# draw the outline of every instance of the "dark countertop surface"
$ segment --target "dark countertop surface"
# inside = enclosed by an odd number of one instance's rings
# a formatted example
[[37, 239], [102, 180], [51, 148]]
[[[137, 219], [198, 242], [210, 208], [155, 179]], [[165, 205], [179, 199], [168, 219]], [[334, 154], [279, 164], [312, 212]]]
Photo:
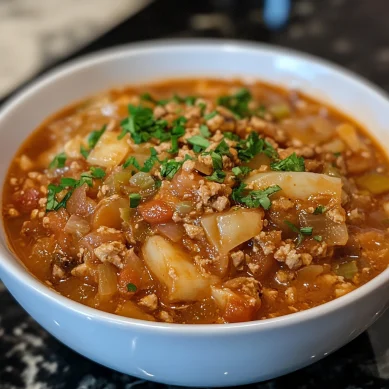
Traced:
[[[257, 0], [224, 0], [202, 1], [163, 0], [155, 2], [142, 11], [70, 57], [71, 58], [93, 51], [118, 44], [148, 39], [182, 37], [222, 37], [271, 43], [304, 51], [333, 61], [364, 76], [388, 92], [389, 88], [389, 24], [387, 18], [389, 7], [389, 0], [299, 0], [293, 2], [289, 21], [281, 30], [272, 31], [265, 27], [262, 18], [261, 2]], [[164, 386], [117, 373], [94, 363], [75, 353], [60, 343], [37, 324], [13, 299], [0, 282], [0, 389], [106, 389], [155, 388]], [[249, 386], [264, 389], [298, 388], [355, 389], [389, 388], [389, 310], [367, 331], [350, 343], [326, 358], [306, 368], [283, 377], [263, 383]], [[293, 350], [285, 350], [290, 353], [293, 359]]]

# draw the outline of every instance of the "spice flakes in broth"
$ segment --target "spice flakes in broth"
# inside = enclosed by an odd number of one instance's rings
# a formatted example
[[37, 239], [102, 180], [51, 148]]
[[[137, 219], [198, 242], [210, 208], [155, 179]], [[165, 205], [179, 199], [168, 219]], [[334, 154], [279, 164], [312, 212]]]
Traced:
[[382, 151], [357, 124], [335, 111], [294, 91], [288, 91], [262, 83], [245, 84], [237, 80], [196, 79], [192, 80], [170, 80], [162, 83], [109, 91], [72, 106], [46, 120], [23, 144], [11, 164], [4, 188], [3, 215], [10, 246], [32, 274], [63, 295], [88, 306], [131, 318], [178, 323], [228, 323], [271, 318], [308, 309], [344, 295], [370, 280], [385, 269], [389, 262], [389, 184], [388, 163]]

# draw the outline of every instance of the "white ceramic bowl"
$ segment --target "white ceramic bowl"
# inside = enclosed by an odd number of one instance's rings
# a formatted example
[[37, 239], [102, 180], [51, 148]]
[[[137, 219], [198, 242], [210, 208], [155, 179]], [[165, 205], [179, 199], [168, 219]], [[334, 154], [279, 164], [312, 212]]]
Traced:
[[[225, 386], [252, 383], [285, 374], [319, 360], [351, 340], [367, 328], [383, 312], [389, 297], [389, 269], [364, 286], [341, 298], [309, 310], [278, 318], [239, 324], [217, 325], [183, 325], [146, 322], [117, 316], [86, 307], [57, 294], [33, 278], [7, 249], [3, 230], [1, 231], [0, 264], [0, 276], [9, 290], [30, 315], [59, 340], [81, 354], [108, 367], [145, 379], [171, 384], [194, 386]], [[2, 183], [11, 159], [24, 138], [49, 115], [76, 100], [117, 85], [148, 82], [173, 77], [206, 76], [255, 78], [289, 87], [297, 87], [308, 94], [334, 106], [366, 126], [386, 148], [389, 144], [389, 102], [380, 91], [362, 79], [335, 66], [309, 56], [273, 47], [239, 42], [198, 40], [194, 41], [164, 41], [126, 46], [95, 54], [63, 66], [40, 79], [13, 98], [2, 110], [0, 116], [0, 177]]]

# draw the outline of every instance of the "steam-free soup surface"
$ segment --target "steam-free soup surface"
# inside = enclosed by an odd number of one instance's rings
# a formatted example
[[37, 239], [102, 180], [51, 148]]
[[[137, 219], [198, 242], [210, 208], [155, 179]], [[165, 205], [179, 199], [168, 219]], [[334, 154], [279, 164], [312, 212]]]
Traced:
[[228, 323], [271, 318], [308, 309], [344, 295], [370, 280], [385, 269], [389, 262], [389, 184], [388, 163], [380, 149], [356, 124], [322, 104], [308, 99], [296, 91], [286, 91], [260, 83], [245, 85], [241, 82], [198, 79], [169, 81], [158, 84], [109, 91], [71, 106], [50, 118], [29, 137], [12, 161], [4, 188], [3, 214], [10, 245], [32, 274], [61, 294], [88, 306], [136, 319], [182, 323]]

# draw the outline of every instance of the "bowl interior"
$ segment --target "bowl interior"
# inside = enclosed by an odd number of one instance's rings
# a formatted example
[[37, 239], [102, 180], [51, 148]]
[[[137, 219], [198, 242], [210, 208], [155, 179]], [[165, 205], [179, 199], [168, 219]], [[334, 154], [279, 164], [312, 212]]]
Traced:
[[[381, 92], [367, 82], [348, 72], [326, 62], [301, 54], [273, 47], [222, 41], [164, 41], [133, 45], [95, 54], [53, 71], [16, 96], [5, 106], [0, 114], [0, 184], [2, 188], [9, 164], [18, 148], [26, 137], [47, 117], [66, 105], [103, 90], [127, 84], [139, 84], [171, 78], [207, 77], [226, 78], [235, 77], [248, 80], [262, 80], [289, 88], [296, 88], [348, 115], [365, 127], [369, 132], [388, 152], [389, 144], [389, 102]], [[13, 264], [13, 268], [22, 268], [10, 254], [1, 259]], [[0, 243], [6, 247], [6, 240], [3, 227], [0, 232]]]

